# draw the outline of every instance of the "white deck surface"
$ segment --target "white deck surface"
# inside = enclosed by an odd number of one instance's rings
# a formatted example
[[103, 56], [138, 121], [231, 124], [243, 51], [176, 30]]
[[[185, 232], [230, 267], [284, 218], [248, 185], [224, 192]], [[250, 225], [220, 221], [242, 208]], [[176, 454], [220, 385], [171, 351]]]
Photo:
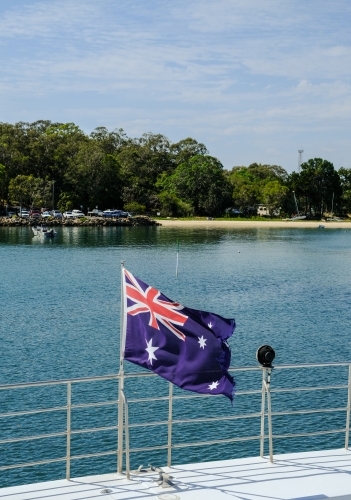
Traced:
[[130, 481], [116, 474], [111, 474], [48, 482], [0, 489], [0, 500], [32, 500], [36, 499], [61, 500], [81, 500], [102, 498], [118, 500], [147, 499], [174, 500], [228, 500], [232, 499], [249, 500], [318, 500], [328, 498], [343, 500], [351, 500], [351, 449], [348, 450], [333, 450], [279, 455], [275, 455], [273, 465], [265, 458], [251, 458], [183, 465], [170, 468], [164, 467], [163, 470], [173, 476], [174, 488], [161, 488], [154, 482], [158, 477], [157, 473], [132, 474]]

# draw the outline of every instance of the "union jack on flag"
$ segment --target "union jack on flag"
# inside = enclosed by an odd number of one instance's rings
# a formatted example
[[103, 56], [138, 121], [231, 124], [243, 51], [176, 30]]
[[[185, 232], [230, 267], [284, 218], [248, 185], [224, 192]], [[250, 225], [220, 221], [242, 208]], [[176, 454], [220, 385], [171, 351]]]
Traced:
[[186, 338], [184, 334], [173, 325], [178, 325], [183, 326], [189, 317], [179, 312], [181, 310], [185, 308], [179, 303], [160, 299], [161, 292], [150, 286], [149, 285], [145, 291], [134, 276], [124, 268], [125, 277], [129, 280], [125, 282], [126, 284], [126, 297], [133, 303], [127, 307], [127, 313], [133, 316], [144, 313], [149, 314], [149, 326], [159, 330], [159, 322], [161, 323], [184, 342]]
[[230, 364], [230, 351], [227, 341], [234, 331], [235, 323], [234, 319], [226, 319], [213, 313], [191, 309], [169, 299], [158, 290], [148, 285], [128, 271], [123, 268], [125, 327], [123, 349], [124, 347], [124, 359], [151, 370], [167, 380], [184, 389], [206, 394], [223, 394], [232, 400], [234, 389], [234, 380], [228, 372]]

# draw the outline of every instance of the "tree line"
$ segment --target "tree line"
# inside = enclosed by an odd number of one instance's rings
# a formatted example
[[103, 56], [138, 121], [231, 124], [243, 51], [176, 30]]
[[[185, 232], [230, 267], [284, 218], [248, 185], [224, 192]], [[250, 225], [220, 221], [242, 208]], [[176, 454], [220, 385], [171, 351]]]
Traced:
[[95, 208], [119, 208], [138, 213], [160, 213], [166, 216], [188, 216], [197, 215], [216, 216], [223, 215], [228, 207], [235, 207], [245, 216], [255, 215], [258, 204], [265, 204], [271, 213], [293, 214], [296, 210], [295, 195], [300, 212], [317, 216], [332, 208], [334, 213], [343, 214], [351, 213], [351, 170], [343, 168], [336, 171], [332, 163], [317, 157], [302, 164], [300, 173], [294, 172], [289, 175], [281, 166], [255, 163], [249, 166], [236, 166], [229, 171], [225, 169], [218, 159], [210, 155], [205, 145], [189, 137], [173, 144], [165, 135], [148, 133], [139, 138], [129, 138], [122, 129], [111, 131], [104, 127], [98, 127], [88, 135], [73, 123], [54, 123], [50, 121], [39, 120], [33, 123], [20, 122], [15, 124], [0, 123], [0, 205], [20, 205], [32, 207], [56, 207], [63, 211], [82, 206], [84, 210]]

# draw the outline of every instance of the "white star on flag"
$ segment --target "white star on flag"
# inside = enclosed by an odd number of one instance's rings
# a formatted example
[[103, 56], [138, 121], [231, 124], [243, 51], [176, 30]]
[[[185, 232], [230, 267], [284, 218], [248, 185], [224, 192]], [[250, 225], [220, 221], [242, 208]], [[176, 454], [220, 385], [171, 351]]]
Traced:
[[147, 343], [147, 348], [145, 349], [148, 353], [149, 357], [148, 360], [152, 366], [152, 361], [153, 359], [157, 360], [156, 355], [155, 357], [154, 352], [160, 347], [153, 347], [152, 344], [152, 339], [148, 342]]
[[206, 339], [202, 336], [197, 338], [199, 339], [198, 342], [200, 344], [200, 348], [203, 348], [204, 350], [205, 345], [207, 348], [206, 343]]
[[213, 324], [211, 322], [209, 324], [208, 322], [208, 326], [211, 330], [213, 326]]
[[217, 382], [214, 382], [207, 387], [211, 390], [212, 390], [217, 388], [219, 384], [219, 381], [215, 381]]

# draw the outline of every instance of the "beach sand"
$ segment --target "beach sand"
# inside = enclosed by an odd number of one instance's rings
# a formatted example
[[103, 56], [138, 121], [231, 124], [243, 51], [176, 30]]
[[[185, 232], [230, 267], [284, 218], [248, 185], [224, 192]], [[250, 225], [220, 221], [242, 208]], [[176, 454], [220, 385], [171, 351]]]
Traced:
[[195, 228], [213, 229], [211, 228], [233, 228], [237, 229], [242, 228], [289, 228], [305, 229], [318, 228], [323, 225], [325, 229], [351, 229], [351, 222], [345, 221], [336, 222], [310, 221], [284, 221], [280, 220], [274, 221], [269, 221], [265, 220], [259, 221], [238, 221], [232, 220], [228, 221], [222, 220], [192, 220], [170, 219], [157, 221], [164, 227]]

